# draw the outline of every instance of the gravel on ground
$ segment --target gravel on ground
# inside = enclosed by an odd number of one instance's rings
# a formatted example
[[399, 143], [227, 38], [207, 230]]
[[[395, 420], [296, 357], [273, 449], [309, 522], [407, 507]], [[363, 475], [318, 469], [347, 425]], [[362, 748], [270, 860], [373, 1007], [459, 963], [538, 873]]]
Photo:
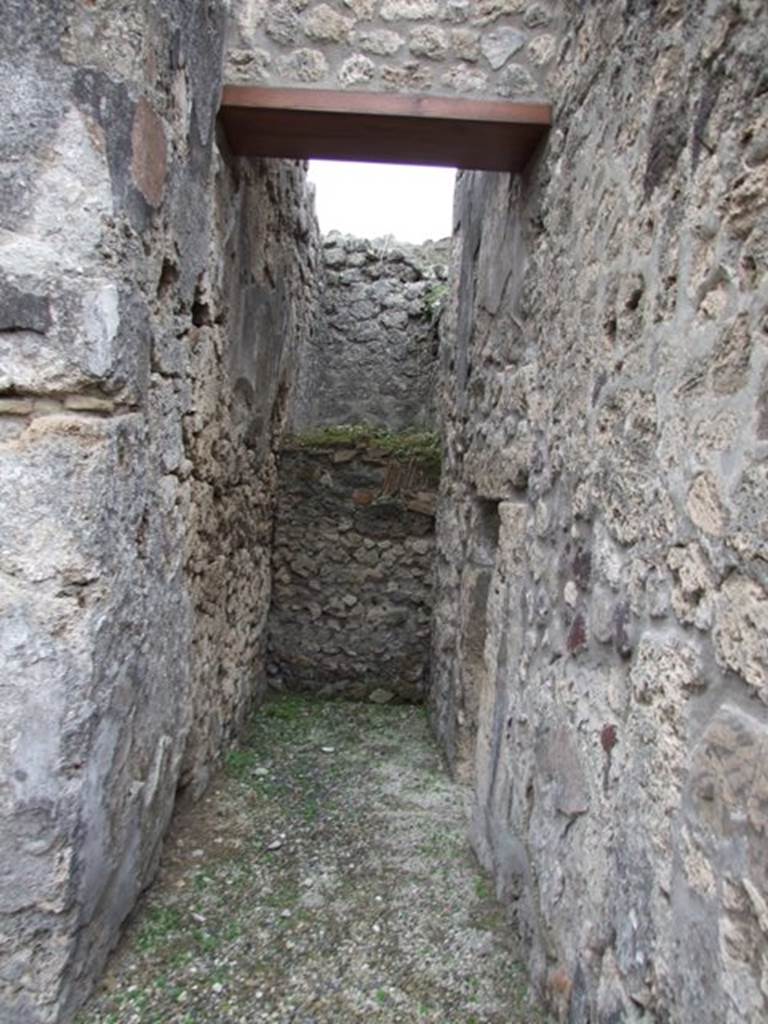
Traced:
[[425, 711], [417, 706], [333, 702], [285, 696], [269, 702], [254, 716], [243, 744], [232, 752], [204, 799], [176, 814], [157, 878], [134, 914], [97, 990], [76, 1024], [353, 1024], [360, 1021], [390, 1024], [543, 1024], [544, 1018], [530, 994], [517, 942], [466, 840], [465, 793], [446, 774], [428, 729]]

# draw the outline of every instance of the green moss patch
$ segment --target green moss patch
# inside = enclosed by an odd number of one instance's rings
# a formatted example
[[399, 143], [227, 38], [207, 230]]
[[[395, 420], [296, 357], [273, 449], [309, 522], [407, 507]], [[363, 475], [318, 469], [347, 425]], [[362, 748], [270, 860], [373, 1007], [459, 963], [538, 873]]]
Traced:
[[441, 448], [438, 433], [431, 431], [409, 431], [397, 433], [363, 424], [348, 424], [318, 428], [286, 438], [286, 447], [319, 450], [329, 448], [350, 448], [373, 449], [400, 462], [414, 462], [439, 473], [441, 462]]

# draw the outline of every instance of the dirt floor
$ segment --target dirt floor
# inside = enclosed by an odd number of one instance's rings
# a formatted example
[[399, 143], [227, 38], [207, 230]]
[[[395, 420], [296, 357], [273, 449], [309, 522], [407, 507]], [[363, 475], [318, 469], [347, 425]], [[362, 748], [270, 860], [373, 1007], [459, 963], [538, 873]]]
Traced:
[[532, 1024], [545, 1019], [531, 1002], [515, 941], [465, 839], [464, 794], [445, 774], [421, 708], [317, 701], [285, 697], [270, 703], [254, 719], [244, 746], [234, 751], [204, 800], [178, 815], [167, 843], [160, 874], [137, 910], [95, 996], [77, 1024], [289, 1024], [344, 1024], [361, 1021], [430, 1024]]

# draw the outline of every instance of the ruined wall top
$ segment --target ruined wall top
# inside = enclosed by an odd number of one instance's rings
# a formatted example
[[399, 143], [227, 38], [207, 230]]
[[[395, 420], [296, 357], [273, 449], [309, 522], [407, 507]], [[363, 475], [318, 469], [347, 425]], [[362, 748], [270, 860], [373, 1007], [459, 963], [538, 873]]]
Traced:
[[562, 0], [330, 0], [320, 3], [309, 0], [232, 0], [225, 79], [231, 84], [248, 84], [279, 88], [303, 88], [427, 94], [488, 99], [543, 100], [550, 98], [549, 78], [558, 46], [558, 34], [562, 19]]

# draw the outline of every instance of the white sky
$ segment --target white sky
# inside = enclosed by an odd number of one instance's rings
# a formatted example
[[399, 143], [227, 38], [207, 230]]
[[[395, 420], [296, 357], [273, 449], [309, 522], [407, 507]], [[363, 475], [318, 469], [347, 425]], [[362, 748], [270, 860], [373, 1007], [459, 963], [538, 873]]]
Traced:
[[452, 233], [452, 211], [455, 170], [443, 168], [312, 160], [308, 179], [316, 184], [316, 207], [321, 230], [326, 233], [334, 229], [366, 238], [393, 236], [396, 240], [415, 243], [447, 237]]

